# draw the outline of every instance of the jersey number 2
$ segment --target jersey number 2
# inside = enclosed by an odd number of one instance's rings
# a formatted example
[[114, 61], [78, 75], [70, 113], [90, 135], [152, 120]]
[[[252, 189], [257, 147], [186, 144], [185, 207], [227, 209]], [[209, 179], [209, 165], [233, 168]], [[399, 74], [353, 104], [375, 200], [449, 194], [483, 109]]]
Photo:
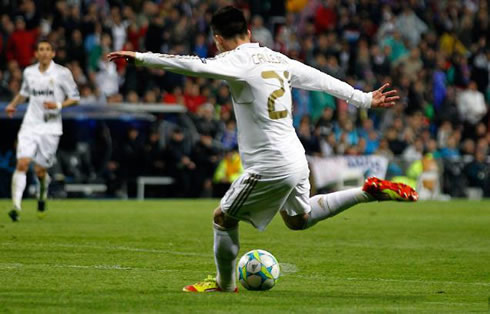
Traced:
[[[265, 71], [261, 73], [262, 78], [267, 79], [278, 79], [281, 85], [281, 88], [273, 91], [268, 98], [268, 102], [267, 104], [269, 116], [272, 119], [281, 119], [286, 117], [288, 112], [287, 110], [275, 111], [275, 102], [277, 98], [282, 97], [285, 93], [284, 84], [284, 80], [277, 72], [273, 71]], [[284, 77], [288, 80], [289, 74], [286, 70], [284, 73]]]

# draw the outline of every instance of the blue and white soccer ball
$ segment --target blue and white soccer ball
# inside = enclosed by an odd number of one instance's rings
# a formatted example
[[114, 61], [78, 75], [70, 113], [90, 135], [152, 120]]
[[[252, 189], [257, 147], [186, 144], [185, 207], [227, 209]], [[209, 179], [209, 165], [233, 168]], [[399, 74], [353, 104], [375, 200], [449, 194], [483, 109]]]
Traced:
[[237, 268], [238, 276], [239, 280], [243, 287], [249, 290], [269, 290], [275, 285], [280, 275], [280, 267], [275, 257], [267, 251], [257, 249], [248, 252], [243, 255], [239, 261]]

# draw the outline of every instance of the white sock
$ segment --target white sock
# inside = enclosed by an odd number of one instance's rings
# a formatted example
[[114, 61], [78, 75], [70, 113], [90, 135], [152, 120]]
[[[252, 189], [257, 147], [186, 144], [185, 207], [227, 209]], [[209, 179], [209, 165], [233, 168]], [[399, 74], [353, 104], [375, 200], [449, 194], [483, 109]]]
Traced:
[[11, 193], [13, 205], [17, 210], [21, 210], [21, 204], [22, 198], [26, 184], [26, 172], [22, 172], [17, 170], [15, 170], [12, 178]]
[[47, 198], [49, 183], [51, 182], [50, 177], [47, 173], [46, 173], [43, 179], [38, 178], [39, 183], [37, 186], [36, 194], [38, 201], [45, 201]]
[[238, 226], [233, 229], [224, 229], [220, 226], [214, 223], [214, 249], [215, 261], [217, 269], [217, 282], [220, 288], [224, 291], [233, 291], [236, 287], [236, 277], [235, 273], [236, 265], [236, 259], [239, 252], [239, 239]]
[[306, 228], [308, 228], [320, 221], [334, 216], [351, 207], [359, 203], [373, 201], [374, 199], [360, 188], [354, 188], [327, 194], [316, 195], [310, 198], [311, 211], [308, 219]]

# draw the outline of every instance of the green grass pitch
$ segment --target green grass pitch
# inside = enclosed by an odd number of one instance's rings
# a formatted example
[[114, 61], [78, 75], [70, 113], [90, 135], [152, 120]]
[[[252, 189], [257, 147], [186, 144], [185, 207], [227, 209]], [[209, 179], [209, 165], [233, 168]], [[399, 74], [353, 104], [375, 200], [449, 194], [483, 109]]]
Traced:
[[211, 217], [218, 200], [149, 201], [93, 201], [77, 200], [49, 202], [48, 216], [42, 220], [37, 219], [34, 200], [25, 201], [21, 222], [12, 224], [6, 214], [11, 202], [2, 199], [0, 221], [0, 312], [15, 313], [89, 313], [97, 312], [178, 313], [298, 313], [421, 312], [430, 313], [453, 312], [489, 312], [490, 282], [490, 202], [421, 202], [413, 205], [390, 202], [360, 205], [306, 231], [289, 231], [277, 216], [265, 232], [258, 232], [246, 223], [241, 224], [241, 254], [255, 248], [268, 250], [276, 256], [282, 267], [282, 275], [276, 287], [266, 292], [252, 292], [241, 288], [238, 294], [211, 293], [207, 294], [190, 294], [181, 292], [182, 286], [199, 281], [214, 272]]

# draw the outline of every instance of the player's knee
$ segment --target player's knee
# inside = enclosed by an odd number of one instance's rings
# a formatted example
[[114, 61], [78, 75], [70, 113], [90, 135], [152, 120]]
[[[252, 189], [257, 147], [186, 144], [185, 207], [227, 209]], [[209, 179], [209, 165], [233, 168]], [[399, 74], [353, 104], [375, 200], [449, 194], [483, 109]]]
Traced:
[[307, 218], [308, 218], [307, 214], [303, 215], [289, 216], [285, 213], [281, 212], [284, 221], [286, 225], [289, 229], [297, 231], [298, 230], [302, 230], [306, 229], [307, 225]]
[[296, 223], [298, 222], [286, 222], [286, 225], [290, 230], [297, 231], [306, 229], [306, 222]]
[[216, 208], [213, 214], [213, 219], [214, 223], [220, 226], [222, 226], [224, 219], [224, 212], [223, 214], [220, 208]]
[[23, 172], [27, 172], [29, 166], [30, 160], [28, 159], [19, 159], [17, 162], [16, 170], [19, 171]]
[[46, 170], [42, 169], [36, 169], [36, 176], [41, 179], [45, 177], [46, 173]]
[[37, 177], [42, 179], [43, 178], [45, 177], [46, 173], [46, 169], [38, 166], [36, 167], [35, 168], [35, 172]]
[[221, 209], [219, 206], [214, 212], [214, 217], [213, 219], [215, 224], [225, 229], [230, 229], [235, 228], [238, 224], [238, 220], [226, 215]]

